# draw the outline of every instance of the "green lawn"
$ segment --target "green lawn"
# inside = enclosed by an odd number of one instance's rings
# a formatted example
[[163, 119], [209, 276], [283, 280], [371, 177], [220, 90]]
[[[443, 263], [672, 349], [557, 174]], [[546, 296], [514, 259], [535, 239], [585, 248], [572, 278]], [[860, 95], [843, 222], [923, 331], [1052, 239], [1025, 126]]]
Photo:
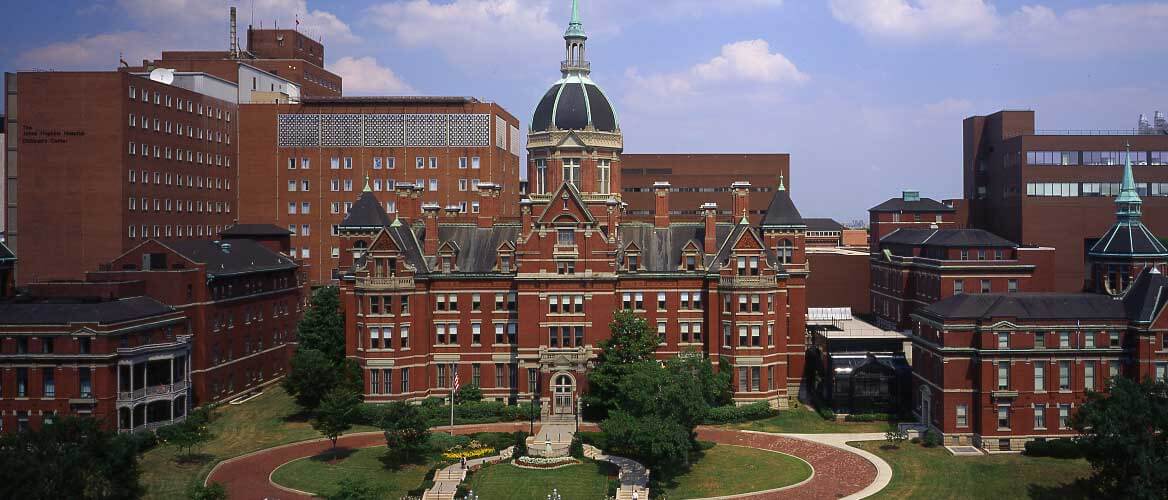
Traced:
[[[216, 436], [212, 441], [196, 448], [198, 459], [181, 463], [176, 460], [178, 453], [174, 446], [162, 445], [143, 454], [140, 460], [143, 485], [147, 488], [146, 498], [166, 499], [182, 497], [188, 485], [202, 481], [218, 461], [282, 444], [321, 437], [307, 422], [294, 417], [299, 409], [282, 388], [274, 386], [266, 389], [264, 394], [241, 405], [221, 405], [215, 412], [216, 416], [209, 425]], [[374, 430], [366, 427], [356, 427], [351, 432]]]
[[798, 483], [811, 476], [812, 470], [808, 464], [792, 456], [745, 447], [718, 444], [705, 452], [689, 472], [676, 478], [660, 492], [668, 500], [730, 495], [778, 488]]
[[858, 433], [885, 432], [889, 426], [889, 422], [840, 422], [824, 420], [816, 413], [805, 407], [800, 407], [780, 411], [777, 416], [765, 419], [734, 424], [724, 426], [730, 428], [775, 433]]
[[955, 457], [942, 447], [928, 448], [908, 443], [895, 450], [883, 450], [884, 441], [849, 443], [878, 455], [890, 464], [893, 470], [893, 481], [874, 498], [1015, 498], [1023, 496], [1034, 498], [1084, 498], [1083, 494], [1072, 485], [1075, 479], [1089, 475], [1090, 468], [1086, 461], [1032, 457], [1015, 454], [1001, 454], [973, 457]]
[[509, 464], [498, 464], [486, 467], [472, 474], [465, 486], [483, 499], [524, 500], [545, 500], [555, 487], [564, 499], [579, 500], [604, 499], [606, 495], [609, 481], [616, 478], [616, 469], [610, 463], [586, 462], [581, 464], [550, 470], [540, 470], [522, 469]]
[[389, 450], [383, 446], [356, 450], [346, 457], [332, 462], [332, 456], [328, 453], [291, 462], [276, 469], [272, 476], [273, 481], [280, 485], [319, 495], [328, 494], [334, 491], [342, 478], [352, 478], [363, 482], [375, 489], [380, 498], [396, 499], [421, 486], [432, 464], [406, 465], [395, 468], [387, 468], [382, 460]]

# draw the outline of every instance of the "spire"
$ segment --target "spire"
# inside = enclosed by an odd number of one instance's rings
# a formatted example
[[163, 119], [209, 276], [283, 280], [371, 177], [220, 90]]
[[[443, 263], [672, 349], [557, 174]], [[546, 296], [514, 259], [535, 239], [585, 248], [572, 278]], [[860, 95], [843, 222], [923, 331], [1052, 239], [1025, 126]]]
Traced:
[[780, 174], [780, 183], [778, 189], [778, 191], [786, 191], [785, 182], [785, 176], [782, 174]]
[[586, 37], [580, 17], [578, 0], [572, 0], [572, 13], [569, 25], [567, 30], [565, 33], [565, 37]]
[[365, 184], [363, 190], [363, 192], [372, 192], [372, 190], [370, 186], [370, 178], [367, 174], [365, 177]]
[[1127, 144], [1124, 168], [1120, 192], [1116, 199], [1117, 211], [1117, 215], [1120, 222], [1132, 223], [1140, 221], [1142, 201], [1138, 194], [1134, 178], [1131, 160], [1131, 155], [1130, 144]]

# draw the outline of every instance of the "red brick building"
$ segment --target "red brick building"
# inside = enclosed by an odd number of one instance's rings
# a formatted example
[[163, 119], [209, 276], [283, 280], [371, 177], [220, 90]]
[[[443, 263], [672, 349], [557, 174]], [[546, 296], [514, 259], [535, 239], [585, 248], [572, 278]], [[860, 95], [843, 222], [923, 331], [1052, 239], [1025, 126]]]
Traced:
[[[9, 139], [8, 160], [7, 243], [21, 259], [15, 276], [18, 286], [37, 281], [80, 278], [85, 272], [111, 260], [148, 238], [194, 239], [212, 237], [235, 219], [236, 141], [237, 115], [233, 84], [205, 75], [188, 75], [170, 85], [126, 72], [25, 72], [5, 74], [8, 129], [14, 136]], [[218, 98], [182, 87], [194, 82]]]
[[955, 208], [947, 204], [928, 198], [922, 198], [918, 191], [904, 191], [901, 197], [890, 199], [869, 209], [870, 218], [869, 243], [874, 254], [879, 250], [879, 243], [884, 237], [898, 229], [931, 229], [954, 229], [966, 227], [960, 223], [960, 215]]
[[296, 342], [296, 326], [307, 299], [307, 284], [294, 260], [253, 239], [227, 239], [214, 241], [203, 240], [150, 241], [142, 243], [86, 277], [90, 286], [110, 286], [121, 283], [140, 287], [142, 293], [174, 308], [186, 315], [191, 335], [191, 359], [192, 403], [199, 405], [225, 400], [276, 381], [285, 374]]
[[58, 418], [71, 415], [95, 417], [108, 429], [125, 431], [153, 428], [184, 419], [190, 404], [190, 325], [184, 313], [148, 297], [128, 295], [121, 299], [79, 298], [69, 299], [49, 298], [0, 301], [0, 409], [0, 431], [7, 432], [35, 429]]
[[366, 401], [410, 400], [447, 395], [456, 369], [461, 383], [480, 385], [488, 398], [510, 401], [540, 400], [546, 414], [573, 414], [587, 385], [587, 373], [614, 312], [625, 308], [645, 317], [661, 334], [660, 359], [693, 352], [726, 360], [733, 371], [734, 397], [737, 402], [765, 401], [781, 407], [798, 391], [805, 361], [805, 226], [786, 189], [774, 191], [766, 214], [758, 226], [744, 221], [752, 202], [749, 182], [732, 183], [731, 216], [720, 216], [717, 203], [699, 204], [700, 221], [679, 221], [672, 217], [670, 183], [655, 180], [652, 221], [631, 221], [624, 209], [621, 169], [623, 137], [608, 99], [589, 77], [589, 64], [584, 59], [585, 34], [576, 17], [565, 34], [567, 59], [561, 65], [563, 76], [537, 105], [528, 141], [532, 194], [518, 204], [519, 218], [508, 217], [498, 185], [480, 186], [481, 212], [469, 219], [416, 197], [399, 199], [396, 217], [385, 212], [386, 195], [369, 188], [358, 197], [340, 228], [344, 240], [342, 292], [346, 319], [347, 354], [366, 371]]
[[897, 229], [879, 241], [879, 251], [871, 254], [870, 263], [872, 312], [890, 327], [906, 329], [911, 327], [910, 316], [916, 309], [954, 295], [974, 293], [1048, 292], [1051, 288], [1050, 269], [1054, 251], [1048, 248], [1024, 248], [986, 231], [975, 229]]
[[782, 181], [790, 187], [790, 154], [621, 154], [621, 170], [622, 200], [629, 204], [627, 213], [632, 218], [644, 218], [655, 214], [655, 182], [665, 180], [670, 183], [671, 215], [676, 220], [701, 221], [700, 205], [709, 201], [722, 207], [720, 216], [730, 215], [734, 192], [726, 182], [727, 176], [750, 183], [751, 200], [747, 215], [750, 221], [757, 224], [765, 213], [772, 194]]
[[[365, 184], [379, 194], [387, 212], [397, 213], [399, 204], [435, 203], [442, 207], [456, 207], [462, 217], [475, 218], [482, 209], [477, 191], [480, 184], [498, 185], [498, 215], [518, 216], [520, 139], [517, 119], [496, 104], [460, 97], [341, 97], [335, 98], [306, 98], [297, 104], [241, 105], [240, 132], [249, 139], [240, 146], [240, 189], [239, 212], [242, 219], [268, 222], [292, 230], [292, 254], [309, 264], [312, 284], [332, 283], [340, 262], [341, 242], [337, 229]], [[414, 218], [418, 213], [401, 215]]]
[[1168, 234], [1168, 172], [1161, 167], [1168, 164], [1168, 135], [1162, 130], [1137, 129], [1118, 131], [1077, 130], [1065, 131], [1036, 130], [1035, 111], [1001, 111], [990, 115], [969, 117], [964, 122], [964, 198], [969, 202], [970, 226], [985, 229], [1021, 244], [1055, 247], [1058, 251], [1055, 263], [1055, 286], [1058, 291], [1075, 292], [1084, 290], [1084, 270], [1088, 250], [1113, 222], [1112, 202], [1119, 192], [1120, 171], [1126, 155], [1125, 148], [1129, 143], [1135, 172], [1140, 179], [1136, 189], [1146, 202], [1144, 208], [1150, 229], [1158, 234]]

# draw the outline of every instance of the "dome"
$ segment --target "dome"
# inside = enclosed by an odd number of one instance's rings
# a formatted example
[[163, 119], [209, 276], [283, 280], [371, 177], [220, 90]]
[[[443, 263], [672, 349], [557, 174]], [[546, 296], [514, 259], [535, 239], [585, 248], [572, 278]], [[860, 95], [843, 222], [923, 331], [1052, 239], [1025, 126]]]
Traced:
[[572, 74], [558, 81], [550, 88], [537, 105], [531, 124], [531, 132], [545, 132], [554, 127], [561, 130], [582, 130], [591, 125], [598, 131], [611, 132], [619, 132], [619, 121], [611, 103], [599, 86], [585, 75]]

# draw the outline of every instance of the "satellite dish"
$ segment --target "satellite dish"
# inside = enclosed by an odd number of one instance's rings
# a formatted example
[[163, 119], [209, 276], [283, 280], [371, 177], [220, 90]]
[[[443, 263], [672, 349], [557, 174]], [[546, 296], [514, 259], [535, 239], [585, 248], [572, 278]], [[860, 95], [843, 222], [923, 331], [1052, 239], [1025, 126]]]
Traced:
[[151, 80], [164, 84], [169, 85], [174, 81], [174, 69], [158, 68], [151, 71], [149, 76]]

